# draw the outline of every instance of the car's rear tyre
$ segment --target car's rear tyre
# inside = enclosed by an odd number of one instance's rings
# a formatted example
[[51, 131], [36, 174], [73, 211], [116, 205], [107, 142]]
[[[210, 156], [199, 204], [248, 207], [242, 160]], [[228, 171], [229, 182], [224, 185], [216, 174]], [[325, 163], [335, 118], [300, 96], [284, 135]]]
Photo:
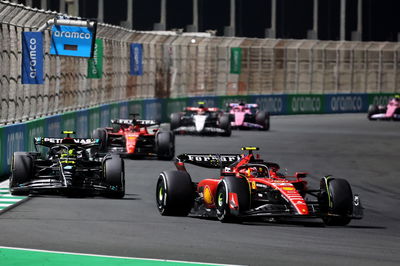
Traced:
[[93, 138], [98, 139], [100, 140], [99, 151], [102, 152], [106, 152], [107, 150], [108, 141], [108, 137], [107, 130], [103, 128], [98, 128], [93, 130], [92, 135]]
[[170, 160], [174, 157], [175, 153], [175, 137], [173, 132], [169, 131], [160, 131], [158, 132], [157, 132], [155, 137], [156, 139], [156, 149], [158, 158], [164, 160]]
[[125, 180], [124, 161], [117, 155], [108, 155], [105, 160], [103, 166], [104, 175], [106, 182], [109, 186], [109, 191], [107, 191], [106, 196], [114, 198], [123, 198], [125, 195]]
[[[249, 209], [250, 205], [250, 199], [249, 186], [248, 181], [244, 178], [230, 177], [226, 176], [224, 180], [219, 183], [217, 190], [216, 198], [217, 216], [218, 220], [222, 222], [239, 222], [239, 215], [242, 214]], [[236, 205], [237, 209], [230, 208], [229, 204]], [[233, 196], [233, 199], [229, 198]]]
[[27, 152], [14, 152], [13, 157], [11, 169], [11, 175], [9, 179], [9, 186], [11, 194], [17, 196], [24, 196], [29, 195], [29, 189], [25, 190], [20, 190], [16, 189], [22, 184], [26, 183], [31, 179], [33, 175], [34, 165], [34, 161], [31, 155]]
[[258, 111], [256, 115], [256, 123], [262, 126], [263, 127], [259, 129], [262, 130], [266, 131], [270, 129], [270, 116], [268, 112], [264, 111]]
[[353, 196], [351, 188], [349, 183], [345, 179], [326, 177], [321, 179], [320, 190], [319, 203], [323, 221], [326, 225], [333, 226], [342, 226], [347, 225], [351, 221], [351, 217], [353, 210]]
[[180, 127], [181, 119], [181, 114], [179, 113], [172, 113], [170, 116], [170, 130], [174, 130]]
[[228, 137], [231, 136], [232, 129], [231, 126], [231, 120], [229, 114], [223, 114], [219, 119], [219, 127], [225, 131], [220, 135], [224, 136]]
[[187, 216], [192, 208], [194, 201], [194, 193], [193, 184], [191, 180], [190, 176], [187, 172], [181, 171], [165, 171], [160, 174], [157, 182], [156, 193], [156, 200], [158, 209], [161, 215], [166, 216]]

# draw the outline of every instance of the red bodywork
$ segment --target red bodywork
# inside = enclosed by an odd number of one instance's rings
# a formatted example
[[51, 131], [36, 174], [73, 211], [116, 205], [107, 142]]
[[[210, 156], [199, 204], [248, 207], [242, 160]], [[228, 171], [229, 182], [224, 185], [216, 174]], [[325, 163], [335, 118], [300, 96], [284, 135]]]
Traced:
[[126, 127], [122, 127], [116, 132], [109, 132], [109, 136], [111, 136], [111, 138], [115, 137], [120, 138], [124, 138], [125, 140], [125, 147], [126, 151], [125, 152], [129, 154], [132, 154], [136, 152], [136, 146], [138, 141], [141, 136], [146, 137], [154, 137], [156, 132], [159, 130], [154, 128], [153, 133], [148, 132], [147, 127], [135, 126], [131, 126], [133, 125]]
[[116, 129], [111, 127], [106, 127], [107, 135], [107, 143], [108, 149], [114, 152], [118, 152], [122, 154], [131, 155], [155, 155], [155, 136], [159, 128], [149, 130], [148, 126], [158, 125], [157, 121], [147, 120], [138, 120], [120, 119], [118, 120], [112, 120], [112, 123], [120, 127]]
[[[228, 174], [237, 178], [244, 178], [248, 181], [250, 194], [254, 198], [257, 193], [257, 189], [264, 186], [280, 192], [284, 197], [292, 206], [295, 211], [295, 215], [311, 215], [305, 199], [305, 192], [307, 189], [307, 181], [303, 180], [307, 173], [296, 173], [295, 176], [284, 176], [278, 172], [279, 168], [279, 164], [264, 162], [267, 167], [264, 168], [263, 177], [259, 177], [260, 172], [255, 173], [250, 171], [257, 164], [261, 165], [261, 161], [251, 153], [247, 155], [241, 155], [241, 159], [237, 162], [227, 167], [221, 172], [221, 176], [217, 179], [202, 179], [197, 185], [197, 192], [200, 196], [202, 198], [204, 207], [208, 209], [215, 209], [217, 202], [217, 191], [218, 187], [225, 177]], [[229, 205], [232, 210], [238, 208], [238, 195], [235, 193], [229, 193]], [[176, 164], [177, 170], [186, 171], [183, 162], [179, 161]], [[200, 160], [202, 155], [189, 155], [189, 158]], [[203, 161], [213, 161], [212, 155], [208, 155], [209, 159], [204, 155]], [[200, 166], [204, 166], [204, 163], [197, 163], [192, 161], [191, 163], [196, 164]], [[249, 206], [253, 208], [257, 206]]]

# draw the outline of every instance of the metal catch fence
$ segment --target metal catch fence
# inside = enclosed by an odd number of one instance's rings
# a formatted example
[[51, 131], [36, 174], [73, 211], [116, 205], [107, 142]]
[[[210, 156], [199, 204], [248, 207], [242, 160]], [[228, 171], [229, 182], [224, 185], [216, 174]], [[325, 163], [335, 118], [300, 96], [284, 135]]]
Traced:
[[[61, 14], [54, 12], [34, 9], [0, 0], [0, 124], [7, 124], [108, 103], [132, 99], [153, 98], [171, 98], [206, 95], [291, 94], [360, 93], [391, 93], [400, 92], [400, 43], [318, 41], [310, 40], [253, 39], [246, 38], [206, 37], [194, 34], [190, 36], [174, 33], [148, 33], [129, 30], [120, 27], [104, 24], [98, 24], [97, 37], [103, 40], [104, 49], [103, 64], [103, 77], [99, 79], [87, 79], [88, 59], [73, 57], [61, 57], [50, 55], [50, 31], [44, 31], [44, 85], [22, 85], [21, 80], [22, 45], [21, 40], [23, 31], [35, 31], [47, 21]], [[143, 76], [130, 76], [130, 43], [141, 43], [143, 47]], [[241, 48], [240, 72], [231, 72], [232, 48]]]

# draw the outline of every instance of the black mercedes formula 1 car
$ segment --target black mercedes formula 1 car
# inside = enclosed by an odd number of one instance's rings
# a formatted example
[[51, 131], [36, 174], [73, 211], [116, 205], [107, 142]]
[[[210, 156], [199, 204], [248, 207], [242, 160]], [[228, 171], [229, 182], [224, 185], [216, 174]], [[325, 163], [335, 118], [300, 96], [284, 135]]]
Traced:
[[[73, 138], [69, 135], [76, 133], [72, 131], [63, 131], [67, 136], [63, 138], [38, 137], [34, 138], [35, 147], [37, 152], [14, 152], [11, 168], [11, 175], [9, 179], [10, 191], [12, 195], [28, 195], [32, 193], [44, 193], [71, 194], [98, 195], [116, 198], [122, 198], [125, 194], [125, 186], [124, 163], [120, 156], [108, 154], [103, 157], [97, 156], [97, 150], [100, 142], [98, 139], [84, 138]], [[47, 152], [38, 152], [38, 145], [43, 150], [47, 150]]]
[[[182, 154], [177, 156], [175, 165], [178, 170], [161, 172], [158, 179], [156, 190], [156, 201], [160, 215], [170, 215], [185, 216], [190, 213], [197, 216], [216, 217], [222, 222], [229, 222], [261, 217], [275, 220], [301, 218], [321, 218], [326, 225], [332, 225], [341, 226], [346, 225], [353, 219], [360, 219], [364, 216], [359, 195], [353, 194], [350, 184], [344, 179], [327, 176], [321, 178], [319, 188], [313, 189], [307, 188], [306, 173], [297, 173], [293, 176], [286, 176], [280, 173], [278, 164], [262, 160], [252, 152], [257, 147], [243, 147], [250, 153], [246, 154]], [[198, 182], [193, 182], [185, 167], [185, 162], [202, 167], [220, 169], [221, 173], [218, 178], [205, 178]]]

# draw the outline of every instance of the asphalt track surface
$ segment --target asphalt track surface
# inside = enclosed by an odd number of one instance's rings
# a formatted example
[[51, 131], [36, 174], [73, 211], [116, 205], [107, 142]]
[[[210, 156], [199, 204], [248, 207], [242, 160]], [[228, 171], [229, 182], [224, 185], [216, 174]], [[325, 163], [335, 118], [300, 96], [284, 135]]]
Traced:
[[[176, 138], [176, 153], [237, 153], [241, 146], [254, 145], [261, 147], [260, 153], [264, 159], [277, 162], [289, 173], [304, 171], [310, 173], [308, 178], [310, 186], [316, 186], [322, 176], [327, 174], [348, 179], [355, 193], [359, 193], [365, 209], [365, 219], [352, 221], [347, 227], [326, 227], [318, 219], [305, 221], [280, 223], [262, 222], [252, 222], [240, 224], [223, 224], [216, 220], [191, 217], [163, 217], [158, 213], [155, 202], [155, 185], [160, 170], [173, 169], [172, 162], [152, 160], [126, 160], [126, 174], [127, 196], [121, 200], [93, 198], [34, 197], [0, 216], [0, 246], [108, 255], [218, 263], [256, 265], [400, 265], [400, 169], [399, 152], [400, 122], [372, 122], [367, 120], [364, 114], [343, 114], [336, 115], [274, 116], [271, 122], [271, 131], [234, 131], [231, 138], [216, 137], [180, 136]], [[193, 181], [213, 176], [213, 171], [191, 167]]]

